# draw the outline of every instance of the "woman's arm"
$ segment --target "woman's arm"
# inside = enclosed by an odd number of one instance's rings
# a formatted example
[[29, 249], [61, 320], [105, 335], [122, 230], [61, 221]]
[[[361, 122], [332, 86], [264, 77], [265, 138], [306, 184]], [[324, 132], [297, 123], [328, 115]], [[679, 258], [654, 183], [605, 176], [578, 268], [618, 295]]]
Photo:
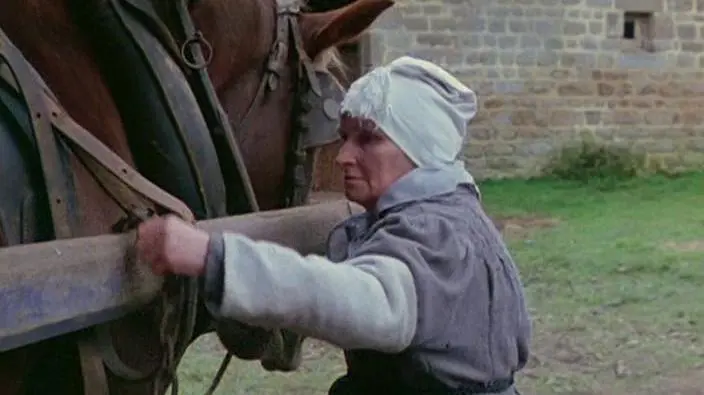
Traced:
[[313, 255], [303, 256], [291, 249], [267, 242], [254, 241], [244, 236], [228, 233], [211, 235], [204, 275], [207, 305], [212, 314], [217, 317], [226, 317], [264, 328], [287, 328], [303, 335], [324, 340], [345, 349], [373, 349], [386, 352], [399, 352], [409, 345], [416, 331], [417, 313], [417, 299], [413, 276], [406, 265], [398, 259], [386, 256], [367, 254], [339, 263], [334, 263], [325, 258]]

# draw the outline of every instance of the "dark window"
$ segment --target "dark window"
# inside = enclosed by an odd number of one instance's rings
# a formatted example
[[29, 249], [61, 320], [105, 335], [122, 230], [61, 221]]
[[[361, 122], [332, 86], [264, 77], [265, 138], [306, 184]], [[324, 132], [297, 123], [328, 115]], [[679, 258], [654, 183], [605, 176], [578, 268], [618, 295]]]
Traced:
[[625, 12], [623, 22], [623, 39], [631, 42], [638, 46], [640, 49], [652, 52], [653, 50], [653, 14], [649, 12]]
[[635, 39], [635, 21], [631, 19], [631, 20], [626, 19], [624, 21], [623, 38], [628, 39]]

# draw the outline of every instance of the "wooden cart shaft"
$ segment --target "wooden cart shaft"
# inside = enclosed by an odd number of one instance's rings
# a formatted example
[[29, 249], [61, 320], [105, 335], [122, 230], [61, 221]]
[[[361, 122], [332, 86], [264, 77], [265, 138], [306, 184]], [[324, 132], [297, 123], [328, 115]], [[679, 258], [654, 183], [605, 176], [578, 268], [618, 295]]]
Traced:
[[[151, 273], [147, 265], [135, 260], [133, 248], [136, 234], [129, 233], [61, 240], [0, 248], [0, 352], [116, 319], [153, 300], [160, 293], [162, 278]], [[335, 225], [355, 213], [360, 212], [360, 208], [343, 200], [281, 210], [254, 213], [199, 222], [197, 226], [208, 231], [229, 231], [242, 233], [254, 239], [272, 241], [292, 248], [304, 254], [323, 254], [328, 234]]]

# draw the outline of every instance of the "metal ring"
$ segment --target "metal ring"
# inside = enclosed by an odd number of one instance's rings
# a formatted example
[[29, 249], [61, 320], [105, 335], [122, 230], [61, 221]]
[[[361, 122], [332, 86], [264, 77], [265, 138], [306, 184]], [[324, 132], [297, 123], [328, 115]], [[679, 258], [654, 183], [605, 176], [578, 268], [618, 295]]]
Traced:
[[[197, 31], [194, 36], [185, 41], [181, 47], [181, 56], [184, 63], [189, 67], [193, 69], [201, 69], [208, 66], [212, 60], [213, 54], [213, 49], [211, 44], [206, 40], [201, 32]], [[194, 44], [198, 44], [202, 46], [204, 50], [204, 60], [202, 63], [198, 63], [190, 61], [186, 55], [186, 48]]]

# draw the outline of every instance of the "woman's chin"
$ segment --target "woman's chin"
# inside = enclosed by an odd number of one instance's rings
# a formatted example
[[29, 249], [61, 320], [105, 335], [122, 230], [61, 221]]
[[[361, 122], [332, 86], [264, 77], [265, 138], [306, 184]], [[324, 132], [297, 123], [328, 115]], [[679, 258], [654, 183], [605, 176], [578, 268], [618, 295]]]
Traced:
[[368, 193], [353, 189], [354, 188], [345, 188], [345, 195], [346, 199], [352, 202], [362, 206], [369, 211], [374, 205], [374, 200], [370, 198]]
[[359, 189], [362, 189], [357, 186], [350, 185], [346, 182], [345, 189], [345, 197], [349, 200], [355, 203], [360, 204], [365, 200], [364, 197], [365, 194]]

